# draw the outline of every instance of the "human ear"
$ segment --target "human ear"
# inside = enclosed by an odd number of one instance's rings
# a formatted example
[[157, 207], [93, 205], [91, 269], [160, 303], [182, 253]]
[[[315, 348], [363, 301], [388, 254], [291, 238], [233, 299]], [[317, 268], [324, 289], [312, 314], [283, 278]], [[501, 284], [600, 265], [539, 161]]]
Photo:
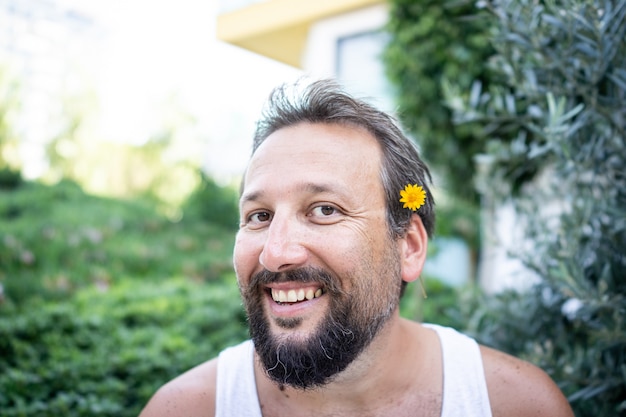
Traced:
[[428, 235], [419, 215], [413, 214], [406, 232], [405, 236], [399, 239], [399, 243], [401, 260], [401, 273], [403, 281], [407, 282], [411, 282], [418, 279], [422, 271], [426, 258], [428, 243]]

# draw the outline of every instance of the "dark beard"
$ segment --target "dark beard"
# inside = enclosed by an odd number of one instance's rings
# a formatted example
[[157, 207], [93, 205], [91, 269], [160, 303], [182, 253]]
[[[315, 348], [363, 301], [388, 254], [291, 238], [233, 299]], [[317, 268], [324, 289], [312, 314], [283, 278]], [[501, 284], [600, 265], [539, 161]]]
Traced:
[[[357, 305], [352, 297], [347, 297], [336, 285], [336, 280], [323, 270], [308, 268], [304, 268], [284, 273], [274, 273], [263, 271], [253, 277], [250, 284], [243, 295], [248, 315], [250, 334], [258, 354], [269, 377], [277, 383], [286, 385], [303, 390], [322, 386], [332, 381], [333, 377], [344, 370], [370, 343], [389, 316], [388, 312], [381, 312], [365, 317], [361, 306]], [[271, 334], [269, 321], [263, 310], [264, 286], [270, 283], [279, 281], [310, 282], [320, 282], [327, 296], [331, 297], [329, 312], [309, 338], [301, 341], [276, 337]], [[299, 318], [277, 322], [282, 328], [296, 328], [300, 323]]]

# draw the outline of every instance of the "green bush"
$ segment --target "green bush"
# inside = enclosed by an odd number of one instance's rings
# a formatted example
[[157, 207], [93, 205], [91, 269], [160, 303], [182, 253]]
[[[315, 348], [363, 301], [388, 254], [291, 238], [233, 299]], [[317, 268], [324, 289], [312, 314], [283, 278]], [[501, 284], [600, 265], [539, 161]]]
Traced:
[[[481, 158], [484, 170], [478, 181], [486, 201], [496, 204], [512, 201], [525, 231], [514, 254], [528, 266], [528, 272], [519, 276], [519, 280], [540, 280], [527, 292], [508, 292], [484, 300], [482, 309], [472, 312], [471, 327], [482, 341], [528, 359], [546, 369], [566, 393], [578, 416], [611, 416], [626, 414], [626, 230], [626, 1], [567, 0], [558, 2], [538, 2], [530, 0], [502, 0], [487, 3], [494, 17], [493, 44], [498, 53], [491, 60], [492, 70], [500, 74], [503, 83], [460, 97], [450, 97], [448, 103], [457, 103], [458, 121], [480, 122], [490, 143]], [[535, 169], [540, 175], [532, 183], [526, 174]], [[499, 139], [509, 137], [511, 132], [518, 134], [513, 142]]]
[[138, 200], [124, 201], [86, 195], [75, 183], [64, 181], [51, 187], [32, 182], [25, 182], [18, 188], [0, 191], [0, 279], [7, 301], [19, 304], [33, 297], [51, 298], [67, 298], [76, 290], [84, 287], [116, 285], [120, 279], [138, 278], [163, 279], [180, 273], [197, 280], [211, 280], [232, 269], [231, 257], [234, 232], [207, 221], [173, 222], [156, 212], [152, 205]]
[[[232, 267], [233, 230], [202, 218], [173, 222], [157, 212], [148, 200], [124, 201], [87, 195], [74, 183], [66, 180], [52, 186], [26, 181], [15, 187], [0, 189], [0, 286], [0, 388], [0, 416], [135, 416], [159, 386], [186, 370], [216, 355], [221, 349], [247, 338], [247, 329]], [[231, 199], [232, 195], [215, 188], [214, 198]]]
[[223, 348], [246, 338], [245, 316], [241, 307], [234, 276], [230, 274], [219, 280], [208, 284], [192, 283], [184, 279], [172, 279], [158, 283], [127, 281], [105, 292], [94, 289], [79, 291], [71, 303], [33, 302], [20, 311], [6, 308], [0, 311], [0, 408], [2, 416], [136, 416], [159, 386], [186, 370], [216, 355]]
[[201, 182], [189, 198], [183, 208], [184, 214], [183, 222], [208, 222], [220, 225], [229, 230], [237, 230], [239, 222], [238, 196], [236, 190], [226, 187], [222, 187], [215, 183], [215, 181], [204, 173], [200, 172]]
[[14, 189], [21, 185], [22, 181], [21, 172], [7, 167], [3, 167], [5, 168], [0, 168], [0, 189]]
[[485, 63], [493, 53], [493, 48], [489, 42], [489, 22], [484, 13], [477, 9], [473, 1], [444, 0], [391, 0], [387, 30], [391, 38], [383, 56], [388, 76], [396, 87], [399, 116], [404, 126], [415, 138], [425, 159], [440, 176], [448, 193], [457, 196], [463, 201], [474, 205], [478, 202], [476, 192], [468, 181], [474, 174], [473, 154], [483, 151], [485, 139], [469, 125], [458, 125], [453, 123], [453, 115], [445, 102], [445, 84], [451, 84], [464, 91], [468, 90], [477, 78], [487, 85], [491, 79]]

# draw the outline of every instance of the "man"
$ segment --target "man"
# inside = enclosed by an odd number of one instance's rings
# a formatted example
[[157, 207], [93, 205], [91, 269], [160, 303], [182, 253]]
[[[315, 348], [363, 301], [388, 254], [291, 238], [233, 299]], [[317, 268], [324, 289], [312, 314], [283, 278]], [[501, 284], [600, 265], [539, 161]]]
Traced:
[[145, 408], [141, 416], [471, 416], [573, 416], [563, 394], [544, 372], [528, 363], [483, 346], [451, 329], [416, 323], [399, 317], [399, 302], [405, 284], [419, 278], [426, 256], [428, 239], [434, 228], [433, 198], [429, 189], [430, 173], [413, 146], [389, 116], [348, 95], [331, 81], [319, 81], [306, 85], [298, 98], [286, 87], [274, 90], [254, 138], [253, 152], [243, 180], [240, 203], [241, 223], [234, 248], [234, 266], [248, 316], [252, 340], [222, 352], [219, 357], [196, 367], [162, 387]]

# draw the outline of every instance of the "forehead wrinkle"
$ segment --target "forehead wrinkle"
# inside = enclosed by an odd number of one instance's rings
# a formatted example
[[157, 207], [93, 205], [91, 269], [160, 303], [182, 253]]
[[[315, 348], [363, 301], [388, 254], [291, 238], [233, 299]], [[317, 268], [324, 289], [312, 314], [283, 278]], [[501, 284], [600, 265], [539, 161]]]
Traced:
[[318, 183], [308, 182], [302, 186], [302, 190], [310, 194], [319, 194], [328, 193], [344, 195], [348, 193], [351, 190], [347, 190], [339, 184], [335, 183], [330, 184], [324, 183]]

